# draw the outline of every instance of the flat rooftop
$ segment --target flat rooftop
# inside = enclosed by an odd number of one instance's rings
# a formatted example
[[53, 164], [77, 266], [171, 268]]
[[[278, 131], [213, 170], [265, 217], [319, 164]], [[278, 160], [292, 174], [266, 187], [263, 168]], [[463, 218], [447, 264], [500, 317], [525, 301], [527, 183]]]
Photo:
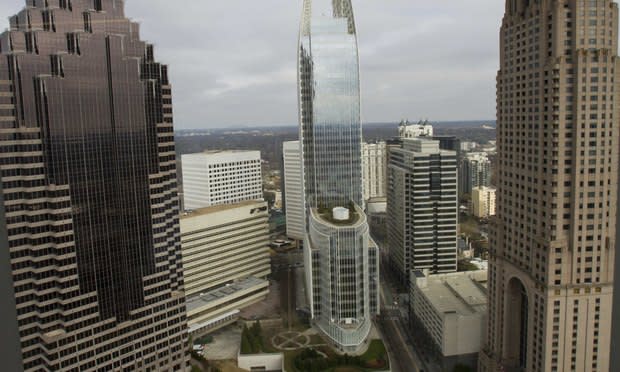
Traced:
[[[450, 274], [430, 275], [427, 278], [427, 285], [422, 287], [418, 286], [436, 310], [440, 313], [448, 314], [453, 313], [464, 316], [469, 316], [479, 313], [484, 314], [487, 310], [487, 301], [486, 282], [477, 281], [471, 273], [478, 273], [481, 275], [482, 271], [478, 272], [467, 272]], [[413, 274], [419, 279], [421, 277], [417, 274]]]
[[187, 311], [191, 311], [207, 305], [212, 302], [231, 296], [238, 292], [244, 291], [263, 284], [268, 283], [268, 281], [266, 280], [253, 277], [248, 278], [240, 281], [220, 288], [196, 295], [190, 297], [186, 299], [186, 305]]
[[249, 200], [231, 204], [225, 204], [212, 206], [198, 209], [194, 210], [186, 211], [181, 215], [181, 219], [193, 217], [200, 216], [223, 211], [231, 210], [239, 208], [246, 207], [254, 205], [260, 205], [265, 204], [265, 207], [267, 207], [266, 202], [262, 200]]

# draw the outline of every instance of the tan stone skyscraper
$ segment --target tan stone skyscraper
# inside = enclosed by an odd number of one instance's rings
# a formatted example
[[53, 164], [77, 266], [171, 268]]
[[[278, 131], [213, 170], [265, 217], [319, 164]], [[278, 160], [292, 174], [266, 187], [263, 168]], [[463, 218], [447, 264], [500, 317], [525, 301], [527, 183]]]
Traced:
[[481, 354], [481, 371], [608, 371], [610, 347], [618, 168], [619, 107], [618, 97], [618, 5], [610, 0], [508, 0], [500, 37], [500, 70], [497, 77], [498, 171], [497, 216], [492, 227], [489, 281], [489, 314], [486, 345]]

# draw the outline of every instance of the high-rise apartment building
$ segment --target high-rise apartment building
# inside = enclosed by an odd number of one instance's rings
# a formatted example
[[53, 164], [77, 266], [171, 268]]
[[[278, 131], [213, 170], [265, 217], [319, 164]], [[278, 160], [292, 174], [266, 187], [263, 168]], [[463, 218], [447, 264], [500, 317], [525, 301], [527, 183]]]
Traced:
[[387, 152], [387, 147], [386, 142], [381, 141], [376, 143], [363, 143], [362, 148], [362, 165], [363, 173], [362, 177], [363, 181], [364, 197], [366, 201], [372, 198], [384, 197], [386, 196]]
[[506, 1], [506, 10], [500, 34], [500, 69], [497, 77], [498, 165], [497, 216], [491, 227], [489, 271], [489, 322], [481, 366], [483, 371], [509, 370], [530, 371], [611, 371], [609, 363], [616, 227], [620, 103], [618, 93], [619, 70], [618, 55], [618, 5], [612, 0], [518, 1]]
[[1, 325], [10, 332], [3, 334], [2, 369], [7, 371], [142, 370], [186, 370], [186, 320], [179, 229], [179, 218], [171, 94], [166, 67], [155, 60], [153, 46], [139, 39], [139, 25], [125, 18], [123, 0], [86, 1], [34, 0], [10, 20], [10, 30], [0, 34], [0, 175], [3, 181], [0, 206], [2, 287], [5, 301]]
[[471, 211], [474, 216], [480, 218], [487, 218], [496, 214], [496, 188], [492, 187], [485, 187], [483, 186], [472, 189], [471, 198], [471, 202], [472, 206]]
[[404, 138], [401, 147], [390, 147], [390, 162], [388, 168], [387, 223], [387, 238], [391, 264], [404, 284], [408, 284], [410, 271], [427, 269], [433, 273], [448, 273], [457, 271], [457, 235], [458, 211], [456, 152], [439, 149], [439, 142], [421, 138]]
[[271, 273], [269, 249], [269, 213], [267, 201], [246, 201], [237, 204], [219, 205], [192, 211], [183, 215], [180, 222], [182, 254], [187, 302], [188, 328], [191, 335], [198, 336], [212, 331], [237, 319], [240, 309], [265, 299], [269, 291], [269, 283], [266, 277]]
[[491, 176], [491, 163], [486, 153], [468, 153], [464, 155], [460, 165], [460, 175], [459, 194], [471, 194], [473, 188], [485, 186], [490, 186]]
[[182, 167], [184, 206], [186, 210], [193, 210], [218, 205], [238, 203], [244, 201], [263, 200], [263, 189], [260, 151], [207, 151], [209, 152], [182, 155]]
[[362, 138], [360, 111], [359, 63], [355, 22], [350, 0], [336, 0], [332, 2], [324, 0], [304, 0], [299, 45], [298, 71], [300, 138], [302, 144], [305, 192], [308, 222], [304, 246], [306, 286], [313, 323], [343, 351], [352, 352], [359, 350], [368, 339], [372, 323], [372, 317], [378, 310], [378, 249], [370, 238], [367, 219], [364, 213], [361, 154]]
[[305, 234], [306, 211], [305, 204], [305, 199], [303, 187], [303, 173], [301, 149], [301, 145], [299, 141], [283, 142], [283, 159], [284, 177], [283, 184], [286, 191], [284, 194], [286, 210], [286, 225], [288, 237], [299, 241], [303, 241]]

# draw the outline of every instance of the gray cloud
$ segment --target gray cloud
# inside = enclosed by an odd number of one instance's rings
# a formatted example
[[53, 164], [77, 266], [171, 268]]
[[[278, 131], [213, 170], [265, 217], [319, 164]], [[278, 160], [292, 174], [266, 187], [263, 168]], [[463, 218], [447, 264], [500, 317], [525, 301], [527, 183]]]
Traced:
[[[173, 88], [176, 126], [180, 128], [203, 128], [281, 124], [295, 124], [297, 120], [296, 63], [296, 49], [301, 0], [214, 0], [202, 1], [126, 0], [126, 14], [142, 24], [142, 37], [155, 44], [158, 59], [169, 65]], [[433, 120], [487, 119], [495, 117], [495, 78], [498, 62], [498, 33], [504, 3], [496, 0], [438, 0], [429, 2], [420, 0], [356, 0], [354, 4], [358, 27], [361, 64], [363, 118], [366, 122], [395, 121], [405, 117], [415, 119], [428, 117]], [[25, 3], [21, 0], [3, 0], [0, 5], [0, 13], [6, 16], [16, 13]]]

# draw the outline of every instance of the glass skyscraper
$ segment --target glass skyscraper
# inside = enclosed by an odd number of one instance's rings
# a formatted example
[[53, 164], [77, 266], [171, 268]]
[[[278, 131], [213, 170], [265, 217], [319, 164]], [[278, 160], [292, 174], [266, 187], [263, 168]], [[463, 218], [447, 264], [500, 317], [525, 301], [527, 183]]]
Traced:
[[0, 35], [0, 174], [2, 182], [0, 209], [0, 287], [5, 301], [0, 319], [9, 334], [2, 347], [13, 351], [2, 369], [34, 371], [83, 370], [185, 370], [187, 364], [185, 308], [179, 232], [177, 186], [171, 96], [166, 67], [154, 60], [153, 47], [139, 39], [139, 26], [125, 17], [123, 0], [29, 0], [26, 7], [10, 19], [10, 29]]
[[366, 217], [363, 211], [361, 150], [362, 140], [360, 113], [360, 81], [356, 29], [350, 0], [305, 0], [300, 31], [298, 68], [299, 86], [300, 144], [303, 156], [304, 178], [308, 225], [305, 242], [306, 282], [314, 323], [344, 351], [356, 351], [362, 347], [368, 336], [372, 322], [370, 317], [377, 312], [378, 258], [376, 246], [370, 238]]

